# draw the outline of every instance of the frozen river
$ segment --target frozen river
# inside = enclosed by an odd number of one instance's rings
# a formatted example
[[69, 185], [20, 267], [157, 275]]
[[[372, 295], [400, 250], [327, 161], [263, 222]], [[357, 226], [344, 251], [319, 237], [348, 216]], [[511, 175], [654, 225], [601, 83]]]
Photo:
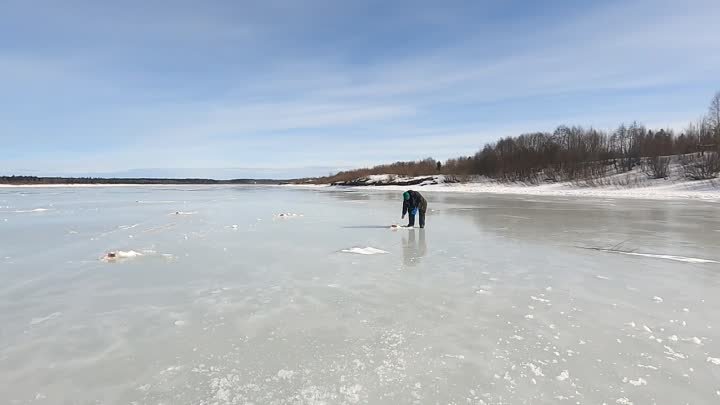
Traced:
[[[427, 193], [430, 209], [425, 230], [389, 230], [389, 225], [400, 222], [400, 193], [239, 187], [92, 188], [0, 189], [0, 403], [99, 404], [705, 404], [720, 403], [720, 208], [717, 203], [610, 200], [577, 200], [511, 196]], [[122, 251], [131, 257], [100, 260], [108, 251]]]

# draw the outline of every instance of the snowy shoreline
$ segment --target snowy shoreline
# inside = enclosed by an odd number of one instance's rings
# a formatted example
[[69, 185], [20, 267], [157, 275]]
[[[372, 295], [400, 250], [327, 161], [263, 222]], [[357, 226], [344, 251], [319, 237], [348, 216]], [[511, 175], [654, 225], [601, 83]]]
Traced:
[[342, 186], [320, 185], [288, 185], [287, 187], [309, 188], [316, 189], [354, 190], [373, 191], [404, 191], [409, 189], [430, 192], [493, 194], [511, 195], [568, 197], [613, 198], [634, 199], [669, 200], [696, 200], [720, 202], [720, 188], [709, 190], [684, 189], [678, 185], [663, 187], [613, 188], [605, 187], [578, 187], [558, 185], [525, 186], [517, 185], [490, 184], [472, 183], [457, 183], [455, 184], [447, 184], [408, 186], [385, 185], [381, 186]]
[[[335, 186], [328, 184], [293, 184], [271, 185], [219, 184], [57, 184], [15, 185], [0, 184], [0, 189], [64, 188], [151, 187], [159, 188], [184, 186], [201, 187], [240, 187], [244, 186], [283, 187], [303, 189], [323, 189], [377, 191], [403, 191], [411, 189], [427, 192], [467, 193], [533, 196], [608, 198], [665, 200], [694, 200], [714, 202], [720, 202], [720, 179], [699, 181], [675, 180], [645, 180], [631, 186], [610, 185], [596, 186], [582, 186], [568, 182], [534, 185], [519, 183], [505, 183], [487, 179], [479, 179], [467, 182], [443, 182], [443, 176], [435, 176], [435, 181], [412, 185], [402, 185], [384, 184], [382, 180], [385, 176], [376, 176], [376, 180], [369, 185]], [[401, 179], [406, 181], [411, 178]]]
[[[585, 186], [570, 182], [562, 182], [534, 185], [517, 182], [513, 183], [501, 182], [485, 178], [478, 178], [472, 181], [462, 182], [445, 182], [442, 175], [434, 176], [433, 180], [414, 185], [403, 185], [391, 184], [394, 179], [386, 175], [370, 176], [366, 185], [320, 185], [306, 184], [289, 186], [301, 188], [376, 191], [404, 191], [408, 189], [430, 192], [465, 193], [480, 193], [505, 195], [534, 196], [640, 199], [661, 200], [695, 200], [720, 202], [720, 179], [697, 181], [692, 181], [681, 179], [647, 179], [637, 173], [623, 174], [621, 178], [606, 178], [606, 185]], [[623, 182], [629, 185], [612, 185], [613, 180]], [[400, 178], [402, 182], [412, 181], [413, 178]]]

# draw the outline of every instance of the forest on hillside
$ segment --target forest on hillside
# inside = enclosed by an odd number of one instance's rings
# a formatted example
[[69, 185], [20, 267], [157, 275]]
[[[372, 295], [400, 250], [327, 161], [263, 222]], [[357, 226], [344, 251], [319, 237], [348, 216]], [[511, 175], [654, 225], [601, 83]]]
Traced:
[[344, 171], [330, 176], [305, 181], [318, 184], [347, 182], [370, 175], [387, 174], [412, 177], [442, 174], [458, 176], [484, 176], [502, 181], [520, 181], [532, 183], [596, 179], [609, 174], [627, 172], [639, 166], [651, 178], [667, 178], [671, 161], [675, 159], [681, 164], [684, 176], [691, 180], [713, 179], [720, 174], [720, 91], [712, 99], [707, 112], [698, 122], [689, 124], [680, 134], [668, 129], [649, 129], [639, 123], [623, 124], [611, 132], [577, 126], [559, 126], [552, 132], [538, 132], [506, 137], [486, 145], [472, 156], [463, 156], [442, 162], [429, 158], [417, 161], [399, 162], [354, 170]]

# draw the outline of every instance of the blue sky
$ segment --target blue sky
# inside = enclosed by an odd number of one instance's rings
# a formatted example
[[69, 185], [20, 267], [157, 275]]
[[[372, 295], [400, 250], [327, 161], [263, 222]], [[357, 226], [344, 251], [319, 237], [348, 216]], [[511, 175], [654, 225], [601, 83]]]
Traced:
[[183, 1], [4, 1], [0, 13], [0, 174], [81, 175], [85, 174], [226, 177], [284, 177], [325, 174], [336, 169], [431, 156], [440, 159], [473, 153], [486, 142], [527, 131], [550, 130], [560, 124], [582, 124], [607, 129], [634, 119], [653, 127], [680, 128], [701, 116], [720, 85], [720, 0], [518, 1], [514, 0], [436, 1]]

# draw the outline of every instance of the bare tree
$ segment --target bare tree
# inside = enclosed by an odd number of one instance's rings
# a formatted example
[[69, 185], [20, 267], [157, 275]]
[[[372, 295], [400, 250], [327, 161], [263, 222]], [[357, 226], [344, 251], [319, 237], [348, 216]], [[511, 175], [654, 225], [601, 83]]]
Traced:
[[716, 178], [720, 172], [720, 155], [716, 152], [708, 152], [710, 153], [701, 154], [685, 155], [681, 157], [681, 163], [686, 177], [693, 180], [704, 180]]
[[720, 91], [718, 91], [713, 98], [710, 105], [708, 115], [708, 123], [713, 133], [716, 138], [720, 138]]
[[655, 179], [667, 178], [668, 177], [671, 158], [669, 157], [657, 156], [648, 158], [643, 162], [642, 167], [644, 173], [649, 177]]

